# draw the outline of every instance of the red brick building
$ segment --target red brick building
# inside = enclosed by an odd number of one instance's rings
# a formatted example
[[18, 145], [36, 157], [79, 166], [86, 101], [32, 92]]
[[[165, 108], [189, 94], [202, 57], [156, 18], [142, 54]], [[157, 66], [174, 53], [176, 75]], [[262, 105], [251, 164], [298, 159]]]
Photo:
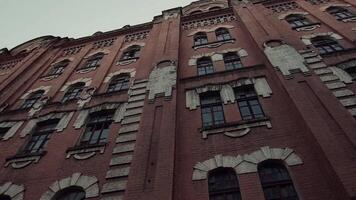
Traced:
[[356, 1], [349, 0], [201, 0], [184, 7], [166, 10], [150, 22], [76, 39], [45, 36], [29, 41], [10, 50], [2, 49], [0, 53], [0, 152], [0, 200], [79, 200], [83, 199], [120, 200], [264, 200], [297, 200], [351, 200], [356, 198], [356, 85], [353, 81], [356, 77]]

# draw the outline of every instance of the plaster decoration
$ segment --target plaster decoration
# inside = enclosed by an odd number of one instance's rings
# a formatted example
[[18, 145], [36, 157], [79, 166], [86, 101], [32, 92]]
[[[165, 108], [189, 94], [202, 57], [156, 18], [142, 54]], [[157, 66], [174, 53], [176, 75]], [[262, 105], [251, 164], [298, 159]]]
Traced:
[[286, 44], [281, 44], [280, 46], [270, 47], [266, 46], [264, 51], [267, 57], [273, 66], [281, 71], [282, 74], [288, 78], [290, 78], [291, 74], [295, 71], [297, 70], [302, 72], [305, 74], [309, 72], [309, 70], [305, 64], [304, 61], [305, 63], [304, 57], [295, 49], [291, 46]]
[[17, 185], [11, 182], [7, 182], [0, 186], [0, 195], [5, 195], [10, 197], [11, 199], [16, 200], [22, 200], [24, 199], [24, 195], [25, 189], [23, 185]]
[[85, 88], [81, 93], [77, 102], [79, 108], [85, 107], [84, 106], [85, 104], [89, 102], [90, 102], [90, 101], [94, 94], [96, 90], [96, 88], [94, 87], [87, 87], [89, 88]]
[[267, 146], [266, 147], [262, 147], [258, 150], [249, 154], [233, 156], [229, 156], [217, 155], [210, 159], [206, 160], [202, 162], [198, 162], [193, 168], [192, 180], [195, 181], [204, 180], [208, 178], [208, 173], [211, 171], [220, 167], [234, 168], [235, 172], [238, 174], [254, 173], [258, 172], [257, 168], [259, 164], [267, 160], [281, 160], [285, 165], [290, 166], [295, 166], [303, 164], [302, 160], [292, 149], [286, 148], [271, 148]]
[[14, 136], [15, 134], [18, 130], [23, 124], [25, 122], [21, 121], [16, 121], [18, 122], [1, 122], [0, 124], [0, 128], [10, 128], [6, 133], [1, 139], [3, 140], [7, 140]]
[[197, 10], [208, 11], [212, 8], [215, 7], [223, 8], [227, 8], [228, 6], [227, 2], [222, 0], [210, 0], [208, 1], [197, 1], [193, 2], [187, 6], [185, 6], [182, 10], [182, 11], [184, 15], [189, 15], [193, 12]]
[[69, 151], [68, 149], [66, 157], [68, 160], [71, 156], [72, 157], [77, 160], [85, 160], [90, 158], [94, 156], [98, 153], [103, 154], [105, 151], [105, 145], [101, 145], [101, 146], [90, 147], [84, 148], [75, 148], [77, 147], [71, 148]]
[[84, 110], [80, 111], [80, 112], [75, 122], [74, 121], [74, 125], [73, 125], [75, 129], [79, 129], [84, 125], [86, 120], [89, 115], [89, 110]]
[[335, 76], [336, 76], [342, 81], [346, 84], [349, 84], [353, 82], [352, 80], [354, 79], [347, 73], [347, 72], [340, 68], [336, 67], [329, 67]]
[[148, 99], [152, 101], [159, 95], [163, 93], [164, 97], [171, 97], [173, 88], [175, 88], [176, 84], [177, 74], [176, 63], [172, 60], [169, 66], [162, 67], [156, 66], [152, 71], [149, 76], [147, 87], [148, 92], [149, 90]]
[[127, 105], [129, 104], [125, 103], [123, 103], [119, 105], [114, 114], [114, 117], [113, 118], [115, 123], [119, 123], [120, 122], [124, 119], [124, 115], [126, 111]]
[[76, 73], [83, 74], [88, 73], [92, 71], [95, 71], [97, 69], [97, 65], [96, 67], [93, 67], [82, 69], [77, 70]]
[[330, 3], [330, 4], [323, 6], [319, 8], [321, 11], [326, 12], [328, 8], [333, 7], [353, 7], [349, 4], [344, 4], [334, 3]]
[[164, 20], [177, 19], [180, 14], [180, 9], [169, 9], [171, 10], [166, 10], [162, 12], [163, 14], [163, 16]]
[[226, 85], [222, 85], [220, 92], [220, 95], [224, 103], [224, 104], [233, 103], [235, 102], [235, 96], [233, 88], [229, 85], [225, 84]]
[[207, 139], [209, 135], [219, 134], [223, 134], [226, 136], [233, 138], [237, 138], [242, 137], [250, 133], [252, 127], [253, 128], [258, 127], [262, 127], [264, 126], [268, 128], [268, 129], [272, 128], [272, 126], [271, 122], [267, 119], [262, 119], [262, 120], [255, 122], [247, 122], [243, 121], [242, 123], [236, 123], [236, 125], [232, 125], [228, 127], [216, 128], [208, 130], [203, 130], [202, 133], [202, 137], [203, 139]]
[[120, 61], [120, 59], [116, 64], [116, 65], [120, 65], [123, 66], [128, 65], [134, 63], [138, 61], [138, 58], [132, 58], [134, 59], [124, 60]]
[[298, 28], [295, 30], [299, 32], [302, 31], [312, 31], [316, 29], [322, 27], [318, 24], [314, 25], [312, 25], [299, 28]]
[[31, 119], [33, 120], [29, 120], [25, 126], [20, 134], [21, 137], [24, 137], [32, 132], [33, 129], [35, 128], [38, 121], [37, 119]]
[[312, 39], [319, 36], [329, 36], [337, 40], [340, 40], [344, 38], [340, 35], [336, 33], [330, 32], [326, 32], [328, 33], [315, 33], [308, 35], [302, 36], [301, 38], [305, 45], [312, 45], [311, 39]]
[[104, 80], [104, 84], [105, 83], [111, 82], [110, 81], [114, 76], [122, 74], [130, 74], [131, 79], [132, 78], [135, 77], [136, 71], [134, 68], [131, 68], [127, 69], [121, 69], [117, 71], [111, 73], [106, 76]]
[[54, 182], [49, 187], [47, 191], [41, 196], [40, 200], [52, 200], [56, 193], [60, 192], [60, 191], [73, 186], [82, 188], [85, 192], [85, 198], [90, 198], [99, 196], [99, 187], [98, 180], [96, 177], [92, 176], [86, 176], [78, 172], [77, 172], [68, 177], [65, 178]]
[[15, 169], [20, 169], [25, 167], [31, 164], [32, 163], [38, 163], [42, 156], [43, 155], [37, 155], [33, 156], [29, 156], [17, 158], [10, 159], [6, 161], [5, 166], [6, 167], [10, 166]]
[[33, 116], [42, 109], [45, 104], [49, 101], [50, 97], [46, 96], [42, 96], [39, 100], [35, 102], [35, 103], [31, 108], [28, 113], [29, 113], [29, 117], [32, 117]]
[[60, 58], [60, 59], [52, 63], [51, 66], [54, 66], [58, 64], [59, 63], [63, 62], [67, 60], [71, 62], [74, 61], [74, 57], [63, 57], [65, 58]]
[[237, 80], [231, 82], [230, 84], [233, 88], [247, 85], [251, 85], [255, 83], [254, 82], [253, 79], [249, 78], [241, 78]]
[[87, 59], [97, 54], [101, 54], [99, 53], [106, 54], [104, 55], [110, 54], [110, 50], [106, 49], [100, 49], [96, 50], [92, 52], [83, 58], [86, 59]]
[[56, 127], [56, 131], [59, 132], [63, 131], [68, 125], [74, 114], [74, 112], [68, 112], [70, 113], [66, 113], [63, 117], [62, 116]]
[[197, 64], [197, 60], [204, 57], [211, 57], [214, 62], [218, 61], [222, 61], [223, 59], [223, 55], [227, 53], [237, 52], [237, 53], [240, 58], [247, 57], [248, 55], [247, 51], [245, 49], [241, 48], [234, 48], [232, 49], [226, 49], [221, 51], [215, 52], [205, 53], [192, 56], [193, 57], [189, 59], [188, 64], [190, 66], [196, 66]]
[[43, 86], [33, 89], [30, 90], [25, 93], [20, 99], [27, 99], [29, 95], [35, 92], [42, 90], [44, 91], [43, 95], [46, 95], [49, 91], [51, 87], [52, 86]]
[[305, 16], [310, 14], [307, 12], [303, 12], [291, 11], [286, 13], [285, 13], [278, 16], [278, 19], [283, 20], [287, 17], [291, 15], [300, 15]]
[[232, 29], [235, 28], [234, 26], [230, 25], [218, 25], [220, 26], [209, 28], [200, 28], [188, 34], [187, 36], [190, 37], [194, 36], [196, 33], [203, 32], [207, 32], [205, 33], [211, 32], [215, 32], [217, 29], [222, 28]]
[[270, 97], [272, 94], [272, 90], [269, 85], [265, 77], [258, 77], [253, 79], [254, 85], [255, 90], [258, 95], [264, 97], [262, 98]]
[[89, 87], [92, 81], [92, 78], [79, 78], [79, 79], [69, 82], [68, 82], [62, 87], [60, 91], [63, 92], [67, 90], [71, 85], [81, 82], [85, 83], [85, 87]]
[[190, 90], [186, 91], [186, 107], [190, 109], [191, 110], [195, 110], [199, 105], [200, 107], [200, 99], [199, 94], [195, 91], [197, 90]]

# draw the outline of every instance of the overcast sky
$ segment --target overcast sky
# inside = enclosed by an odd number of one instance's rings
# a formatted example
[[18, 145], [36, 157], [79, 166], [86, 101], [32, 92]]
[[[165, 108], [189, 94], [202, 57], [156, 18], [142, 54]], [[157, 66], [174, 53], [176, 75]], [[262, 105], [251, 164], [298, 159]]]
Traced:
[[46, 35], [50, 35], [76, 38], [91, 35], [97, 31], [107, 31], [119, 28], [128, 24], [133, 25], [151, 21], [154, 16], [161, 14], [162, 9], [163, 10], [187, 5], [194, 0], [0, 0], [0, 49], [6, 47], [10, 49], [24, 42], [37, 37]]

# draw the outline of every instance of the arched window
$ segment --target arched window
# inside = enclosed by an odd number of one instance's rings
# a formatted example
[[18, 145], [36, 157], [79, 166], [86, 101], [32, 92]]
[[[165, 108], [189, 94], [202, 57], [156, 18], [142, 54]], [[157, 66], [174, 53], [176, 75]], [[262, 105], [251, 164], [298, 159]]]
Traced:
[[130, 76], [129, 74], [120, 74], [122, 75], [117, 75], [112, 78], [108, 87], [107, 93], [108, 92], [114, 92], [122, 90], [125, 90], [129, 88]]
[[122, 55], [120, 59], [121, 61], [126, 60], [135, 59], [139, 58], [141, 49], [141, 46], [137, 45], [134, 45], [130, 47], [125, 50]]
[[62, 100], [62, 102], [66, 102], [70, 100], [77, 99], [78, 99], [80, 95], [84, 88], [85, 84], [86, 83], [80, 82], [78, 83], [76, 83], [70, 86], [69, 87], [64, 96]]
[[231, 36], [228, 30], [229, 29], [224, 28], [220, 28], [215, 31], [216, 37], [218, 41], [222, 41], [231, 39]]
[[208, 42], [207, 34], [203, 32], [199, 32], [195, 34], [194, 37], [194, 45], [198, 45], [207, 44]]
[[209, 173], [208, 181], [209, 189], [209, 200], [241, 200], [241, 196], [239, 186], [238, 180], [235, 171], [231, 168], [218, 168]]
[[343, 47], [334, 39], [330, 37], [320, 36], [319, 36], [312, 39], [311, 40], [312, 43], [314, 47], [318, 49], [320, 54], [326, 54], [335, 52], [343, 50]]
[[85, 192], [82, 188], [78, 187], [71, 187], [64, 189], [60, 191], [56, 194], [52, 200], [84, 200], [85, 198]]
[[39, 101], [42, 97], [45, 91], [44, 90], [40, 90], [35, 92], [34, 92], [29, 95], [29, 96], [24, 102], [21, 107], [21, 108], [25, 109], [30, 108]]
[[299, 14], [293, 14], [288, 16], [284, 19], [291, 25], [292, 28], [296, 28], [306, 26], [311, 24], [311, 21], [304, 16]]
[[228, 54], [224, 54], [224, 61], [226, 70], [231, 70], [241, 68], [243, 67], [239, 56], [235, 53], [226, 53]]
[[221, 99], [220, 94], [219, 92], [207, 92], [200, 95], [201, 112], [202, 118], [203, 127], [207, 128], [219, 125], [224, 124], [225, 121], [223, 107]]
[[65, 60], [63, 61], [62, 61], [54, 65], [50, 70], [48, 74], [48, 76], [58, 75], [62, 74], [62, 73], [67, 66], [68, 66], [70, 62], [69, 60]]
[[210, 57], [204, 57], [197, 60], [197, 65], [198, 75], [204, 75], [209, 74], [214, 72], [214, 68], [213, 63]]
[[345, 8], [337, 6], [333, 6], [329, 7], [326, 11], [330, 14], [334, 16], [337, 20], [342, 20], [354, 17], [356, 17], [356, 13]]
[[90, 57], [89, 57], [85, 63], [80, 69], [83, 69], [96, 68], [100, 66], [100, 63], [103, 57], [104, 57], [104, 53], [98, 53], [94, 55]]
[[298, 200], [298, 196], [296, 192], [292, 181], [288, 172], [286, 168], [282, 163], [272, 160], [268, 160], [259, 164], [258, 169], [259, 174], [264, 193], [266, 200]]
[[11, 197], [7, 195], [0, 195], [0, 200], [11, 200]]

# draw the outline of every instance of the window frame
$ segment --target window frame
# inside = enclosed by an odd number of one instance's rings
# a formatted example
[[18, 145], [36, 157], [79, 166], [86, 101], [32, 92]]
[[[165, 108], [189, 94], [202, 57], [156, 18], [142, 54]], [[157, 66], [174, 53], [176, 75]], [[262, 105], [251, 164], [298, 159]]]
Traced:
[[194, 37], [194, 46], [199, 46], [204, 45], [209, 43], [207, 34], [204, 32], [199, 32], [195, 34]]
[[93, 55], [86, 59], [85, 63], [78, 69], [80, 70], [91, 69], [100, 67], [102, 59], [104, 58], [105, 54], [101, 52], [99, 53], [98, 53], [94, 55]]
[[217, 41], [221, 42], [222, 41], [231, 40], [232, 38], [232, 37], [228, 29], [226, 28], [220, 27], [222, 28], [219, 28], [215, 30], [215, 34]]
[[344, 7], [336, 6], [332, 6], [325, 10], [336, 19], [339, 20], [343, 20], [351, 18], [356, 17], [356, 12], [353, 11]]
[[[241, 192], [237, 175], [235, 171], [231, 168], [229, 168], [219, 167], [209, 172], [208, 177], [208, 181], [209, 199], [212, 200], [216, 198], [218, 195], [218, 199], [222, 199], [227, 200], [227, 195], [238, 195], [237, 200], [241, 200], [242, 199], [241, 194]], [[212, 188], [213, 183], [221, 187], [219, 188]], [[230, 187], [227, 187], [227, 181], [231, 184]], [[230, 180], [226, 180], [228, 176]]]
[[112, 77], [110, 81], [107, 89], [107, 93], [120, 92], [118, 91], [128, 90], [130, 85], [130, 81], [131, 77], [130, 74], [120, 74]]
[[[223, 105], [220, 94], [219, 92], [205, 92], [207, 93], [200, 94], [200, 101], [201, 113], [202, 127], [204, 128], [208, 128], [220, 126], [226, 123], [225, 119], [225, 115]], [[212, 102], [203, 103], [205, 102], [203, 101], [209, 101], [214, 98], [216, 99]], [[211, 119], [211, 121], [206, 121], [206, 116], [210, 115], [207, 117]], [[220, 114], [222, 118], [223, 119], [216, 119]]]
[[322, 55], [329, 54], [342, 51], [344, 50], [344, 47], [336, 40], [330, 37], [318, 36], [319, 37], [312, 38], [311, 41], [312, 45], [317, 49], [318, 49], [319, 54]]
[[132, 46], [131, 46], [124, 50], [119, 60], [119, 61], [123, 61], [137, 59], [139, 58], [141, 53], [142, 47], [138, 45], [134, 45]]
[[313, 24], [308, 18], [303, 15], [297, 14], [292, 14], [288, 16], [285, 19], [289, 24], [292, 28], [293, 29], [301, 28], [302, 27], [309, 26]]
[[214, 73], [215, 72], [214, 67], [214, 65], [212, 59], [209, 57], [204, 57], [197, 60], [197, 75], [200, 76], [201, 76]]
[[66, 67], [69, 65], [70, 61], [69, 60], [66, 60], [62, 61], [52, 66], [50, 70], [47, 75], [48, 76], [54, 76], [61, 75]]
[[64, 95], [62, 99], [62, 101], [63, 103], [68, 102], [72, 100], [80, 99], [79, 98], [84, 89], [86, 84], [83, 82], [77, 82], [79, 83], [75, 83], [69, 86]]
[[29, 95], [24, 101], [21, 106], [21, 109], [28, 109], [33, 107], [36, 103], [40, 101], [43, 96], [44, 96], [45, 92], [44, 90], [37, 90], [39, 91], [35, 91], [29, 94]]
[[[242, 120], [254, 120], [263, 119], [265, 116], [265, 114], [261, 103], [260, 103], [258, 95], [255, 90], [254, 85], [250, 84], [252, 85], [245, 85], [234, 88], [234, 92], [236, 99], [237, 104]], [[257, 107], [260, 111], [261, 112], [256, 114], [253, 108]], [[249, 115], [244, 114], [243, 108], [247, 108], [248, 114]], [[238, 93], [245, 93], [244, 96], [238, 95]], [[252, 101], [257, 102], [257, 104], [253, 104], [251, 103]], [[246, 103], [243, 106], [242, 103]]]
[[243, 68], [243, 64], [242, 64], [240, 56], [235, 52], [230, 52], [225, 54], [224, 53], [223, 58], [224, 62], [226, 71], [227, 70], [232, 70], [236, 69]]

